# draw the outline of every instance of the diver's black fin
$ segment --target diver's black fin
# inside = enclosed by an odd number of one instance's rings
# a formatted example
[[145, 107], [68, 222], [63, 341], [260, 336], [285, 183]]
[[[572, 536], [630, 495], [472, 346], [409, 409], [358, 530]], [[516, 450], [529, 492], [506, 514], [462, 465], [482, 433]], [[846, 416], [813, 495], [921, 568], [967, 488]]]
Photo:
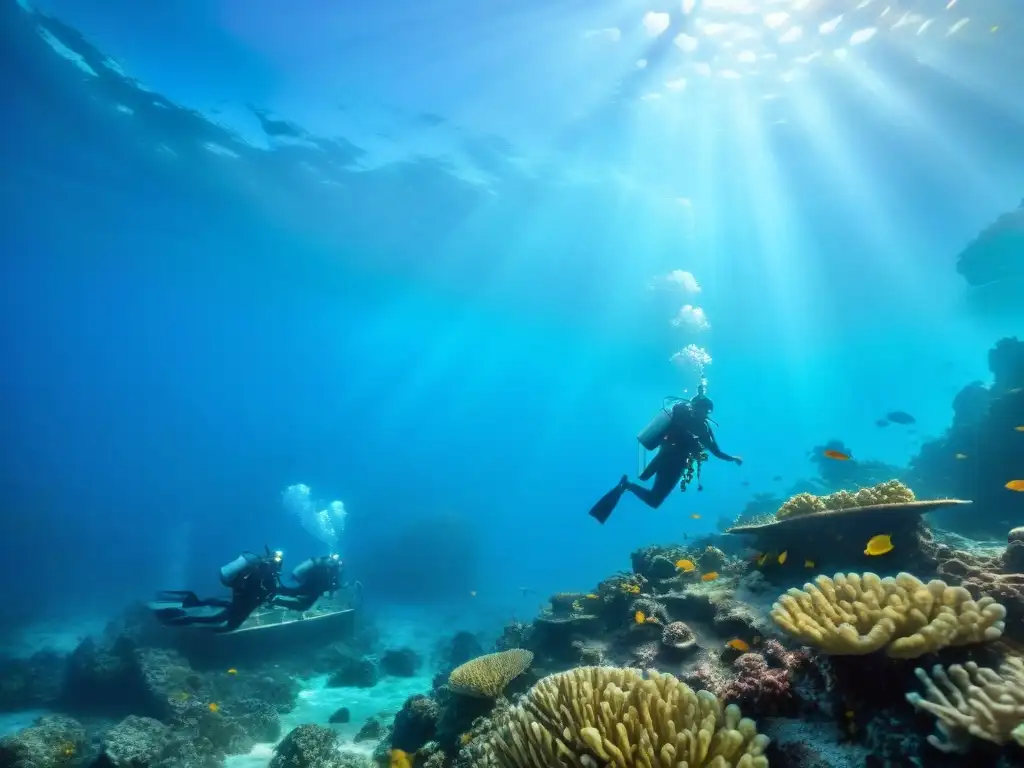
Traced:
[[611, 515], [625, 490], [625, 483], [621, 483], [617, 485], [597, 502], [589, 512], [590, 516], [596, 519], [599, 523], [604, 524]]

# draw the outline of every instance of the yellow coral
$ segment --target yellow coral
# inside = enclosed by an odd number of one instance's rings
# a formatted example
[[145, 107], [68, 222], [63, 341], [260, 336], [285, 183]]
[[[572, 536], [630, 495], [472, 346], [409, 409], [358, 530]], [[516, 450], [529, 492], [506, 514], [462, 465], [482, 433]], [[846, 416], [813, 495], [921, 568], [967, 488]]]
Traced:
[[520, 704], [510, 710], [487, 743], [480, 768], [535, 768], [539, 766], [583, 766], [596, 764], [595, 757], [608, 768], [667, 768], [679, 766], [694, 768], [767, 768], [768, 762], [763, 753], [768, 743], [767, 737], [757, 734], [754, 721], [743, 718], [735, 704], [724, 708], [714, 695], [706, 691], [696, 692], [671, 675], [651, 672], [646, 680], [638, 670], [609, 667], [582, 667], [543, 678], [529, 691]]
[[883, 579], [875, 574], [839, 574], [832, 578], [823, 575], [800, 589], [789, 589], [773, 606], [771, 615], [776, 624], [788, 634], [806, 644], [835, 655], [863, 655], [885, 648], [888, 655], [897, 658], [915, 658], [948, 646], [964, 645], [998, 639], [1004, 630], [1005, 608], [987, 596], [975, 602], [965, 588], [949, 586], [941, 580], [933, 580], [926, 584], [907, 572]]
[[972, 736], [1001, 745], [1014, 741], [1024, 747], [1024, 662], [1020, 658], [1008, 657], [997, 671], [980, 667], [972, 661], [962, 666], [955, 664], [945, 669], [937, 664], [930, 674], [920, 667], [914, 671], [925, 688], [925, 696], [911, 692], [905, 696], [911, 704], [936, 716], [941, 737], [930, 734], [927, 742], [943, 752], [966, 752]]
[[898, 480], [891, 480], [871, 487], [861, 489], [853, 493], [843, 490], [824, 496], [818, 496], [808, 493], [800, 493], [787, 500], [776, 513], [775, 518], [779, 520], [801, 515], [861, 507], [913, 502], [916, 498], [912, 490]]
[[449, 685], [453, 691], [467, 695], [485, 698], [497, 698], [511, 681], [527, 670], [532, 662], [534, 654], [530, 651], [522, 649], [512, 649], [478, 657], [467, 662], [453, 670], [449, 677]]

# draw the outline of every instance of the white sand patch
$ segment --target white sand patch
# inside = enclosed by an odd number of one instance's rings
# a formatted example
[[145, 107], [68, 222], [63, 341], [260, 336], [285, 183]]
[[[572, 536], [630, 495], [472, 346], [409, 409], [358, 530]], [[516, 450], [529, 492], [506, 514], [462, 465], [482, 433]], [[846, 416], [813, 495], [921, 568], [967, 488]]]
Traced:
[[47, 710], [37, 709], [3, 713], [0, 717], [0, 738], [12, 735], [21, 730], [32, 726], [38, 718], [52, 713]]

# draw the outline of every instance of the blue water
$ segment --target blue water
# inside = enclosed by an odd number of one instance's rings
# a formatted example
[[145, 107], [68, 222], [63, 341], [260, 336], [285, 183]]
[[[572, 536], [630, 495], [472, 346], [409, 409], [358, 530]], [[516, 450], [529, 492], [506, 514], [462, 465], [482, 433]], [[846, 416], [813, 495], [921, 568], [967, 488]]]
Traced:
[[[1024, 186], [1024, 106], [1019, 91], [1022, 10], [1009, 2], [936, 4], [933, 30], [885, 26], [863, 46], [824, 44], [815, 64], [813, 34], [778, 54], [803, 73], [791, 82], [769, 79], [769, 66], [737, 80], [689, 74], [682, 93], [663, 85], [677, 76], [677, 26], [653, 39], [642, 24], [644, 12], [678, 9], [586, 3], [292, 3], [53, 0], [28, 7], [3, 2], [3, 209], [0, 319], [3, 579], [17, 579], [2, 608], [15, 622], [96, 619], [163, 588], [217, 589], [216, 568], [242, 549], [281, 548], [291, 563], [325, 550], [280, 503], [287, 486], [305, 482], [320, 501], [342, 500], [349, 514], [341, 550], [376, 605], [430, 605], [468, 625], [494, 628], [511, 615], [530, 616], [544, 594], [587, 587], [628, 563], [637, 546], [711, 532], [757, 492], [781, 490], [817, 472], [807, 452], [836, 437], [862, 458], [903, 465], [950, 421], [952, 396], [970, 380], [989, 380], [986, 352], [1000, 336], [1024, 333], [1024, 311], [980, 305], [955, 269], [956, 254], [992, 219], [1017, 205]], [[668, 359], [691, 343], [713, 359], [705, 370], [723, 449], [745, 458], [742, 468], [711, 461], [701, 494], [676, 495], [656, 512], [627, 497], [606, 527], [595, 526], [586, 511], [622, 474], [637, 472], [636, 435], [669, 395], [692, 394], [702, 374]], [[875, 419], [896, 408], [914, 413], [917, 429], [877, 429]], [[669, 323], [686, 303], [704, 309], [710, 329]], [[689, 294], [663, 280], [675, 269], [690, 272], [702, 290]]]

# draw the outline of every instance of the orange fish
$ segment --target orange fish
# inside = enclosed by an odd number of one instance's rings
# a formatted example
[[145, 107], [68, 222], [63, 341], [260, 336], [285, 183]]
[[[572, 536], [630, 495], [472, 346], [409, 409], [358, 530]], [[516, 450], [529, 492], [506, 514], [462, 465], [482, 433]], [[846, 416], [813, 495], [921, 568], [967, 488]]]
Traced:
[[208, 707], [211, 712], [215, 713], [219, 711], [219, 705], [216, 703], [213, 702], [209, 703]]
[[733, 639], [726, 643], [727, 646], [742, 653], [746, 653], [750, 650], [750, 646], [744, 641], [740, 639]]
[[701, 577], [701, 581], [708, 582], [717, 579], [719, 574], [713, 571], [703, 574]]
[[1004, 486], [1009, 490], [1013, 491], [1024, 492], [1024, 480], [1011, 480]]
[[830, 449], [826, 449], [822, 454], [827, 458], [844, 461], [846, 460], [850, 460], [851, 456], [838, 450]]

